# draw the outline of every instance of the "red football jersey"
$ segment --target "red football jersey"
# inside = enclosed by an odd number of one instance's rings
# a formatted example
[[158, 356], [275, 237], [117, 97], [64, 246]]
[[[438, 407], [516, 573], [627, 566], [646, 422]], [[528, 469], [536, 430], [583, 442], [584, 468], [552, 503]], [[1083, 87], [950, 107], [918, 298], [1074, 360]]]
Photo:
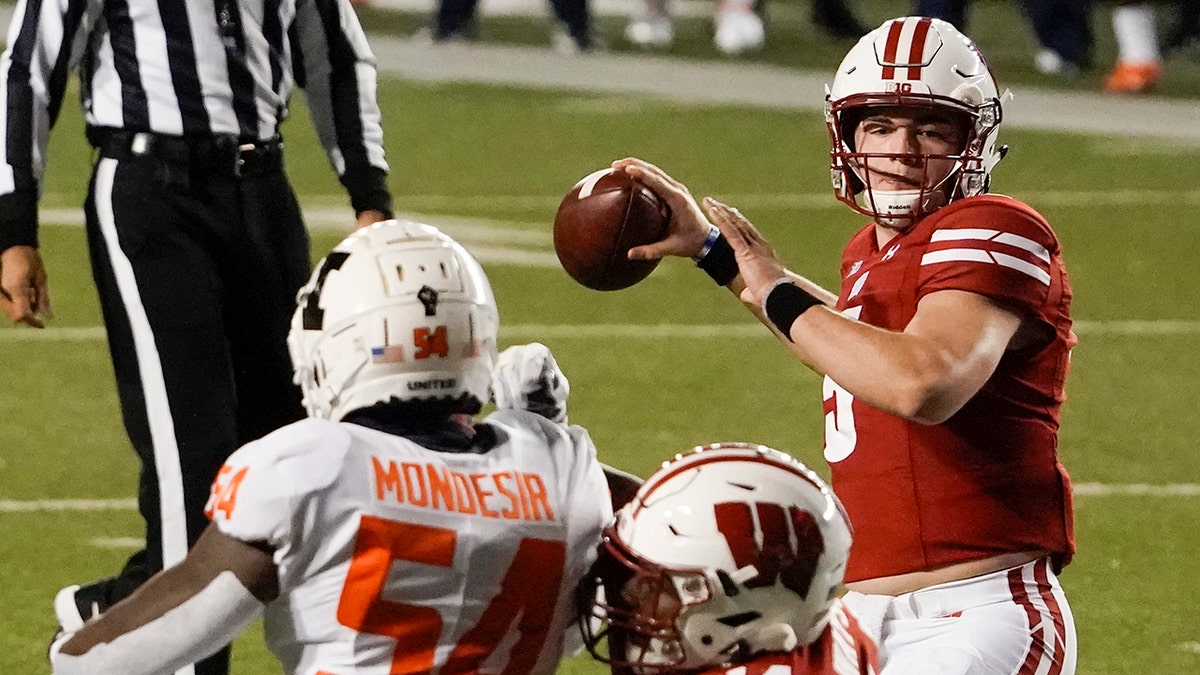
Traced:
[[736, 666], [700, 671], [694, 675], [874, 675], [878, 674], [877, 648], [874, 642], [863, 630], [854, 616], [839, 600], [831, 610], [830, 624], [815, 642], [788, 652], [769, 652], [758, 655], [751, 661]]
[[983, 294], [1044, 326], [1046, 338], [1027, 348], [1006, 353], [985, 385], [961, 410], [943, 424], [927, 425], [902, 419], [857, 400], [827, 376], [824, 387], [826, 431], [825, 454], [831, 465], [833, 488], [844, 503], [855, 531], [846, 580], [850, 582], [923, 570], [1007, 552], [1046, 550], [1054, 553], [1058, 568], [1067, 563], [1074, 550], [1070, 478], [1057, 457], [1057, 433], [1071, 348], [1076, 344], [1069, 313], [1071, 292], [1056, 236], [1043, 218], [1029, 206], [1005, 196], [984, 195], [952, 202], [878, 249], [873, 224], [856, 233], [843, 253], [838, 309], [850, 317], [888, 330], [903, 331], [924, 295], [949, 288]]

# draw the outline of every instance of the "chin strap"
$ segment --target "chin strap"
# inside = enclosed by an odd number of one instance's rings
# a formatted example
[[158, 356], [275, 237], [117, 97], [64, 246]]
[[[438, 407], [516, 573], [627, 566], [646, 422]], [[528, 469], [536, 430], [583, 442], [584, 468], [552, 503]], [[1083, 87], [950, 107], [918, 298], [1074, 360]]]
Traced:
[[860, 193], [864, 209], [874, 214], [875, 221], [882, 225], [899, 229], [905, 229], [924, 216], [946, 205], [948, 201], [944, 190], [939, 187], [925, 189], [899, 190], [890, 191], [865, 189]]

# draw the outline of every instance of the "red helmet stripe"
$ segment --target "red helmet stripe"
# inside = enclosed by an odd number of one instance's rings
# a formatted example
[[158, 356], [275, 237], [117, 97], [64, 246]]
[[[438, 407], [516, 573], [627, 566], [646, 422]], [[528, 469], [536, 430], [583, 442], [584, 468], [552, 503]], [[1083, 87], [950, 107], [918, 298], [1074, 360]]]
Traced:
[[[883, 60], [884, 64], [894, 64], [899, 47], [899, 43], [904, 24], [900, 21], [893, 21], [890, 26], [884, 51]], [[882, 79], [895, 79], [895, 68], [891, 65], [884, 65], [882, 73]]]
[[915, 27], [910, 49], [908, 61], [910, 65], [908, 69], [907, 79], [912, 80], [921, 80], [921, 66], [924, 62], [924, 57], [925, 45], [931, 22], [930, 18], [923, 18], [918, 21]]

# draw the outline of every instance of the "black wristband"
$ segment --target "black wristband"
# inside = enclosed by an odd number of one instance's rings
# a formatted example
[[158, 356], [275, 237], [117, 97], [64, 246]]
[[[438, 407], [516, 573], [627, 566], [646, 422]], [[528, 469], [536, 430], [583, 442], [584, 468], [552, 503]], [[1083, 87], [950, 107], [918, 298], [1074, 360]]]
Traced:
[[790, 335], [791, 327], [800, 315], [810, 308], [824, 304], [814, 296], [790, 281], [782, 281], [776, 283], [763, 300], [763, 309], [766, 316], [787, 339], [794, 342]]
[[735, 255], [731, 246], [722, 234], [716, 240], [702, 259], [697, 262], [697, 266], [704, 271], [720, 286], [726, 286], [737, 277], [739, 270]]

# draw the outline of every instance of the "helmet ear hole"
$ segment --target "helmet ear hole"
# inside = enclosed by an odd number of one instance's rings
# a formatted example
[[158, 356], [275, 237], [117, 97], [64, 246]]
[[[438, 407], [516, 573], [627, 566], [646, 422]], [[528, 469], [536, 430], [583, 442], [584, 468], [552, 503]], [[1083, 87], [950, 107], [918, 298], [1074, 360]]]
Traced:
[[856, 151], [856, 140], [855, 135], [859, 124], [866, 114], [866, 107], [856, 107], [844, 110], [838, 117], [839, 129], [843, 143], [850, 152]]

